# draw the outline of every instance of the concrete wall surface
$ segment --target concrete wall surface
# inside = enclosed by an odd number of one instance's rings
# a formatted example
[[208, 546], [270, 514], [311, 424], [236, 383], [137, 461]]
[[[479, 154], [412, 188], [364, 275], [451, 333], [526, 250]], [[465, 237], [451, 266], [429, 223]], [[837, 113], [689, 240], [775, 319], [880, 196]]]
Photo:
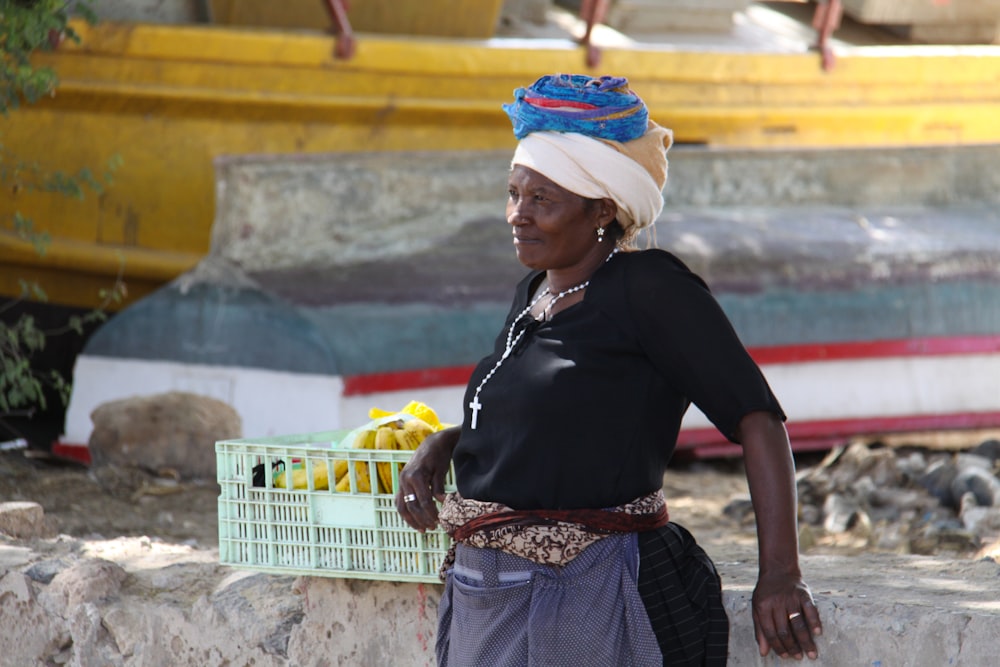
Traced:
[[[87, 544], [62, 536], [45, 550], [32, 551], [12, 541], [0, 542], [0, 655], [2, 664], [14, 666], [58, 665], [117, 667], [203, 667], [207, 665], [254, 665], [258, 667], [401, 667], [433, 665], [436, 609], [442, 589], [440, 585], [329, 578], [282, 576], [236, 571], [218, 564], [217, 553], [133, 537]], [[801, 563], [825, 623], [818, 661], [809, 664], [840, 667], [992, 667], [1000, 644], [1000, 563], [990, 559], [976, 561], [866, 553], [853, 557], [804, 556]], [[724, 583], [724, 601], [731, 620], [730, 666], [780, 665], [779, 658], [758, 656], [749, 606], [756, 573], [752, 547], [734, 546], [715, 559]]]

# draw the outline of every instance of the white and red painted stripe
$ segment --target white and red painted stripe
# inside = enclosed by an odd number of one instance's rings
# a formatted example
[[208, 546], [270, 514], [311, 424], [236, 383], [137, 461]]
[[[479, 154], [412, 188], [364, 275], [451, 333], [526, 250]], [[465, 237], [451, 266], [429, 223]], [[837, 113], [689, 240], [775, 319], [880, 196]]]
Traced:
[[[789, 416], [788, 429], [796, 450], [824, 448], [856, 435], [1000, 428], [1000, 334], [790, 345], [750, 349]], [[252, 437], [326, 430], [353, 426], [366, 421], [369, 407], [393, 408], [418, 399], [435, 407], [445, 421], [456, 422], [461, 419], [461, 400], [472, 366], [421, 369], [338, 377], [132, 359], [81, 357], [76, 364], [74, 393], [67, 416], [66, 435], [59, 445], [66, 452], [89, 439], [89, 413], [101, 403], [129, 396], [176, 390], [196, 391], [226, 401], [242, 415], [245, 436]], [[701, 456], [734, 454], [739, 450], [725, 440], [696, 408], [686, 416], [678, 445]]]

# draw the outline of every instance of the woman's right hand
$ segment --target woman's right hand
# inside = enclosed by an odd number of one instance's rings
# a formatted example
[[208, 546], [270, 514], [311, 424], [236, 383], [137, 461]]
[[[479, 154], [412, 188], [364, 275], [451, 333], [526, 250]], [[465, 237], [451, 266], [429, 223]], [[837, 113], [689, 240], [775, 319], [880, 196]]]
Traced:
[[420, 445], [399, 475], [399, 487], [395, 499], [397, 510], [404, 520], [412, 527], [421, 532], [437, 527], [438, 515], [437, 502], [445, 500], [444, 483], [451, 464], [451, 458], [461, 432], [461, 426], [455, 426], [429, 435]]

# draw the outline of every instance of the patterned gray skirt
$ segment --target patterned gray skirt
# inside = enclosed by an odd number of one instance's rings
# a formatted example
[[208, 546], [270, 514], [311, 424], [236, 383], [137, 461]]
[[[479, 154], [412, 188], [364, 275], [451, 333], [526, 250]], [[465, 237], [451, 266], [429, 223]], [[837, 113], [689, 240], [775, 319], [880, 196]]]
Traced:
[[565, 567], [546, 566], [497, 550], [457, 545], [455, 566], [446, 573], [445, 589], [440, 605], [436, 651], [438, 664], [443, 667], [518, 667], [612, 665], [619, 667], [661, 667], [663, 658], [638, 588], [639, 551], [636, 533], [613, 534], [588, 547]]

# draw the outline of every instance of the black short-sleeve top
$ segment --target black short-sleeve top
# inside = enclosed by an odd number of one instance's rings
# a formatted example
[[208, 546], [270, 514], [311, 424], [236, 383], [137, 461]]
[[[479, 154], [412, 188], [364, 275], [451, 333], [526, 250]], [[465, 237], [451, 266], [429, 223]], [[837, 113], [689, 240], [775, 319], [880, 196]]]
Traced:
[[564, 309], [545, 322], [523, 321], [529, 327], [518, 346], [481, 388], [476, 430], [471, 429], [471, 403], [477, 387], [503, 353], [511, 321], [525, 308], [542, 275], [533, 271], [518, 284], [513, 304], [492, 353], [479, 362], [466, 389], [464, 423], [453, 457], [458, 491], [466, 498], [503, 503], [516, 509], [611, 508], [659, 489], [687, 407], [693, 401], [725, 436], [736, 443], [736, 427], [743, 416], [759, 409], [785, 417], [777, 400], [706, 284], [671, 253], [656, 249], [615, 254], [594, 273], [581, 301]]

